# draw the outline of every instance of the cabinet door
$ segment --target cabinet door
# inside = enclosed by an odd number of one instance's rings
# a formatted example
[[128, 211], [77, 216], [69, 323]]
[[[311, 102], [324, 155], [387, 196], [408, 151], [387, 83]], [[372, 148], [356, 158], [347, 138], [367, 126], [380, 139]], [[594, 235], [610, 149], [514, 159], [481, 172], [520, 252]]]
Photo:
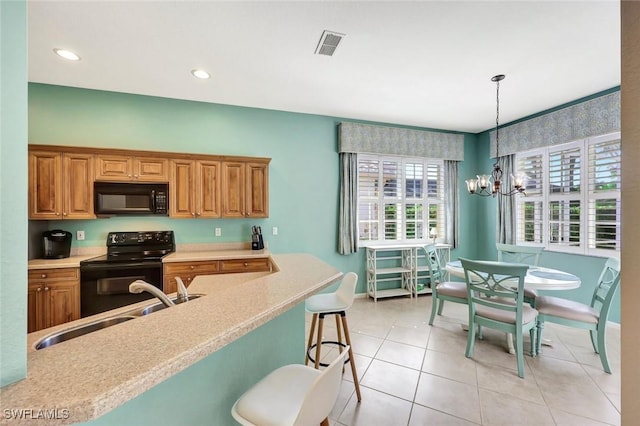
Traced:
[[133, 179], [133, 172], [132, 174], [133, 166], [132, 157], [128, 156], [110, 155], [98, 155], [96, 158], [96, 171], [95, 178], [96, 180], [119, 181], [129, 181]]
[[51, 152], [38, 151], [29, 153], [29, 219], [62, 219], [62, 214], [63, 193], [62, 182], [62, 158], [59, 152]]
[[198, 185], [196, 197], [197, 204], [196, 211], [196, 216], [208, 218], [216, 218], [221, 216], [220, 207], [220, 162], [216, 161], [197, 161], [197, 181]]
[[81, 154], [65, 153], [63, 156], [64, 199], [63, 204], [63, 219], [90, 219], [95, 218], [94, 209], [93, 184], [94, 168], [94, 162], [93, 155], [87, 154]]
[[143, 182], [168, 182], [169, 178], [168, 165], [168, 160], [163, 158], [143, 157], [135, 157], [133, 167], [135, 180]]
[[268, 178], [268, 164], [260, 163], [247, 163], [246, 167], [245, 212], [248, 217], [263, 218], [268, 217], [269, 213], [268, 201], [269, 197]]
[[170, 216], [176, 218], [195, 218], [195, 162], [190, 160], [173, 160], [171, 167], [170, 209]]
[[222, 217], [236, 218], [245, 217], [245, 164], [241, 162], [222, 162]]
[[43, 293], [44, 286], [41, 282], [33, 283], [28, 283], [28, 304], [27, 308], [28, 312], [28, 328], [27, 332], [30, 333], [45, 328], [44, 317], [44, 291]]
[[80, 318], [80, 308], [79, 285], [78, 281], [63, 281], [65, 282], [45, 283], [45, 327], [50, 327], [74, 320]]

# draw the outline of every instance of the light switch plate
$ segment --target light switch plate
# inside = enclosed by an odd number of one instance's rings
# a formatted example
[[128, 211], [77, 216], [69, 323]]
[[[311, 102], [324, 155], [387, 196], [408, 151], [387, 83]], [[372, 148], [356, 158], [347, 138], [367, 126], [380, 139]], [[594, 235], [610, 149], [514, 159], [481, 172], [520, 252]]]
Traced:
[[215, 228], [215, 235], [216, 237], [220, 237], [222, 233], [221, 230], [221, 228]]
[[77, 233], [77, 240], [80, 241], [85, 240], [85, 232], [82, 230], [78, 230]]
[[278, 227], [275, 227], [275, 225], [272, 229], [272, 235], [278, 235]]

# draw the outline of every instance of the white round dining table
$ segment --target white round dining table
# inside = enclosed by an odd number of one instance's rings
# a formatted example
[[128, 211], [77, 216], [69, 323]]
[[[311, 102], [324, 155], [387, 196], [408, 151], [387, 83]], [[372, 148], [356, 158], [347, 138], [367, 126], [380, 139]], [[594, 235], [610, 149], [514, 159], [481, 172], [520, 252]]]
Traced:
[[[581, 284], [580, 278], [572, 274], [555, 269], [537, 266], [530, 266], [525, 277], [525, 287], [530, 289], [543, 290], [567, 290], [579, 288]], [[447, 262], [446, 269], [451, 275], [464, 279], [465, 275], [460, 260]], [[504, 262], [493, 262], [497, 264], [509, 264]]]

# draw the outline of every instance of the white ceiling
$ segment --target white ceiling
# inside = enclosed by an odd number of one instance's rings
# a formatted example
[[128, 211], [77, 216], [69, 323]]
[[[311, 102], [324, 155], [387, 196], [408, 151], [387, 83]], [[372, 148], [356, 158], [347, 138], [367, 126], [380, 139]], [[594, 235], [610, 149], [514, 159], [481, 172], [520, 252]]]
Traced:
[[[261, 1], [28, 1], [29, 47], [29, 81], [86, 88], [375, 121], [431, 128], [479, 132], [495, 126], [495, 84], [489, 79], [495, 74], [507, 74], [500, 87], [500, 123], [504, 123], [620, 85], [620, 10], [618, 1], [553, 1], [441, 2], [311, 1], [289, 2]], [[313, 54], [324, 29], [346, 34], [333, 57]], [[83, 58], [78, 62], [67, 62], [52, 52], [57, 47], [73, 50]], [[204, 68], [213, 75], [210, 80], [199, 81], [189, 74], [192, 68]]]

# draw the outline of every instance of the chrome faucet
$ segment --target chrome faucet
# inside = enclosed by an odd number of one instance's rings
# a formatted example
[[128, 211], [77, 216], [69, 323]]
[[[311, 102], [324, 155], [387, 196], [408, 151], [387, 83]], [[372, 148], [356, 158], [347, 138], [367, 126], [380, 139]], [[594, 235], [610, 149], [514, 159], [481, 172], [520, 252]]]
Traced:
[[129, 292], [138, 294], [144, 291], [148, 292], [157, 298], [167, 307], [175, 306], [174, 304], [165, 293], [160, 290], [156, 287], [142, 280], [136, 280], [130, 284], [129, 288]]
[[175, 278], [177, 285], [177, 295], [178, 299], [181, 299], [188, 300], [189, 296], [187, 289], [184, 283], [180, 277], [175, 277]]

